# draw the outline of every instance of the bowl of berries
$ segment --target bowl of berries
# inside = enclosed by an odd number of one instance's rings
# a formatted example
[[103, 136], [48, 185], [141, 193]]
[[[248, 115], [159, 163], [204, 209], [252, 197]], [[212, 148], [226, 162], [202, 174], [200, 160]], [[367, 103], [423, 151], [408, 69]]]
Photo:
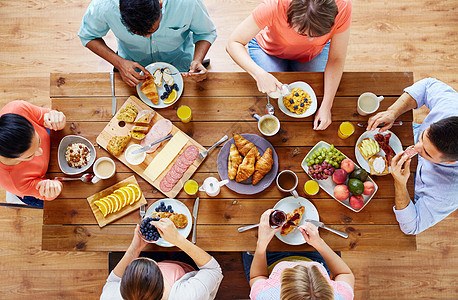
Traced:
[[155, 226], [151, 224], [151, 221], [157, 221], [161, 218], [156, 218], [150, 217], [148, 216], [143, 219], [140, 225], [140, 229], [138, 233], [143, 240], [149, 243], [155, 243], [159, 240], [160, 236], [159, 232]]

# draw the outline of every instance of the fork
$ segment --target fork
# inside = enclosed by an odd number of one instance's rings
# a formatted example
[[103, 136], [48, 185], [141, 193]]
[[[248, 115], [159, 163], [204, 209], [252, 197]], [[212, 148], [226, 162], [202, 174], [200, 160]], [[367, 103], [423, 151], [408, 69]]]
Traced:
[[141, 205], [140, 208], [140, 213], [141, 219], [143, 219], [146, 213], [145, 209], [145, 205]]
[[222, 138], [207, 150], [200, 152], [197, 158], [199, 161], [205, 159], [209, 151], [211, 151], [211, 150], [225, 141], [228, 140], [228, 136], [226, 135]]

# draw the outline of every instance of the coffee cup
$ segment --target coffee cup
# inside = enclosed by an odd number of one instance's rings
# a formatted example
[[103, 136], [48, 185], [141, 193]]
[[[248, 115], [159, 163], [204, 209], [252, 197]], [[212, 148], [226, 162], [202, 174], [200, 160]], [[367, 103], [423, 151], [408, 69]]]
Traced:
[[359, 98], [358, 97], [357, 107], [357, 111], [361, 116], [365, 116], [373, 113], [378, 110], [380, 103], [384, 98], [385, 97], [381, 96], [378, 97], [374, 94], [370, 92], [366, 92], [366, 93], [361, 94]]
[[267, 114], [262, 116], [262, 117], [256, 114], [251, 115], [258, 121], [258, 129], [263, 135], [268, 136], [272, 136], [279, 132], [280, 126], [280, 122], [278, 118], [273, 115]]
[[293, 171], [289, 170], [285, 170], [280, 172], [277, 176], [276, 181], [277, 187], [283, 192], [288, 192], [292, 194], [295, 198], [298, 198], [299, 196], [296, 190], [295, 190], [298, 184], [298, 178], [296, 174]]
[[96, 183], [100, 180], [103, 179], [107, 179], [111, 177], [115, 174], [116, 168], [114, 161], [111, 158], [107, 157], [101, 157], [94, 162], [93, 170], [95, 175], [92, 180], [92, 183]]

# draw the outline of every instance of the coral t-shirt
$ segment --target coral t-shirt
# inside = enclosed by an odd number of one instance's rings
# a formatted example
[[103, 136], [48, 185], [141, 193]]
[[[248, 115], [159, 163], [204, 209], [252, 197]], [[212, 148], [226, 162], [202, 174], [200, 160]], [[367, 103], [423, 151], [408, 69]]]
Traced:
[[182, 262], [176, 261], [161, 261], [163, 262], [158, 262], [157, 264], [163, 275], [168, 282], [171, 286], [182, 277], [187, 273], [190, 272], [195, 271], [194, 268], [187, 264]]
[[9, 113], [17, 114], [23, 116], [31, 123], [41, 139], [41, 147], [43, 151], [43, 155], [35, 156], [31, 161], [24, 161], [16, 165], [11, 166], [0, 163], [0, 186], [6, 190], [20, 197], [31, 196], [44, 200], [51, 200], [54, 198], [46, 198], [40, 195], [36, 187], [39, 182], [43, 180], [42, 176], [46, 174], [48, 168], [50, 155], [50, 138], [44, 126], [44, 114], [50, 111], [50, 109], [42, 108], [33, 105], [25, 101], [12, 101], [6, 105], [0, 112], [0, 116]]
[[334, 25], [329, 33], [320, 37], [315, 37], [310, 41], [308, 37], [297, 33], [294, 29], [290, 27], [287, 21], [287, 13], [291, 0], [265, 0], [251, 13], [258, 27], [262, 29], [255, 37], [260, 47], [268, 54], [284, 59], [295, 60], [303, 63], [311, 60], [319, 54], [334, 34], [342, 33], [350, 27], [352, 6], [351, 0], [335, 0], [338, 7], [338, 13], [335, 19]]

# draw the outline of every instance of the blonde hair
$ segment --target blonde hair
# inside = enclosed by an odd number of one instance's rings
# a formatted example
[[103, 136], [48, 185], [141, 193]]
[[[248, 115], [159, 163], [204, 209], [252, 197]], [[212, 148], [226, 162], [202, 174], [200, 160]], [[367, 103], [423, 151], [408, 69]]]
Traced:
[[323, 300], [334, 300], [334, 290], [323, 275], [315, 265], [310, 268], [303, 265], [298, 265], [293, 268], [284, 269], [281, 275], [281, 289], [280, 300], [306, 300], [310, 299]]

